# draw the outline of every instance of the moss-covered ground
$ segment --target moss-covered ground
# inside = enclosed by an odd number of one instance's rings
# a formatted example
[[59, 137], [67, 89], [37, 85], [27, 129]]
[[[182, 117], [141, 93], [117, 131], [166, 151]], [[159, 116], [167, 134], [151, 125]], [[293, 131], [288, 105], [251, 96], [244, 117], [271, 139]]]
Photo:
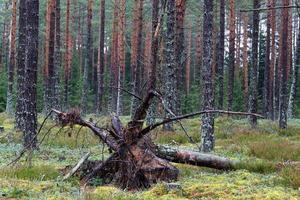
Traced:
[[[214, 153], [240, 161], [235, 171], [226, 172], [180, 164], [174, 164], [180, 169], [181, 173], [177, 183], [180, 187], [170, 190], [166, 183], [160, 183], [145, 191], [138, 191], [132, 192], [122, 191], [110, 185], [101, 185], [101, 180], [95, 180], [95, 186], [81, 188], [76, 177], [66, 181], [62, 181], [61, 170], [68, 165], [74, 165], [86, 152], [91, 151], [91, 159], [104, 159], [109, 154], [98, 139], [93, 137], [90, 131], [84, 128], [79, 132], [80, 127], [66, 128], [59, 131], [59, 127], [53, 128], [40, 146], [40, 150], [34, 153], [31, 167], [24, 156], [14, 167], [6, 165], [15, 158], [22, 149], [21, 140], [22, 135], [14, 130], [14, 120], [4, 114], [0, 114], [0, 125], [6, 129], [0, 136], [0, 199], [121, 199], [173, 199], [293, 199], [300, 199], [300, 163], [300, 139], [300, 120], [291, 120], [288, 129], [284, 131], [278, 129], [276, 123], [264, 120], [260, 121], [257, 129], [251, 129], [245, 119], [222, 117], [216, 119], [216, 147]], [[152, 133], [153, 139], [158, 143], [178, 146], [189, 149], [197, 150], [197, 145], [191, 144], [179, 127], [176, 133], [169, 133], [158, 130]], [[199, 143], [199, 136], [200, 119], [183, 120], [184, 125], [193, 139]], [[39, 137], [40, 141], [48, 131], [54, 123], [48, 122], [43, 129]], [[97, 123], [101, 125], [108, 123], [108, 119], [102, 118]], [[128, 116], [121, 119], [128, 122]], [[40, 123], [44, 119], [40, 116]], [[286, 163], [294, 163], [292, 166]]]

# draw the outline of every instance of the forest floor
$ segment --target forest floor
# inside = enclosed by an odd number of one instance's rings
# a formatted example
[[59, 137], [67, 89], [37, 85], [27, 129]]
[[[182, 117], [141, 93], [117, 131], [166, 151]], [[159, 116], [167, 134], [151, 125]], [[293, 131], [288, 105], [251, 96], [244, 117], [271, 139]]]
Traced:
[[[59, 127], [54, 128], [41, 146], [39, 151], [34, 154], [32, 162], [33, 166], [29, 168], [23, 157], [14, 167], [6, 165], [15, 158], [22, 149], [21, 142], [21, 134], [13, 130], [14, 121], [4, 114], [0, 114], [0, 126], [4, 126], [5, 131], [0, 134], [0, 199], [111, 199], [154, 199], [266, 199], [300, 199], [300, 164], [292, 167], [283, 164], [287, 161], [300, 161], [300, 120], [292, 120], [287, 131], [280, 131], [274, 122], [263, 120], [259, 122], [259, 127], [254, 130], [249, 127], [246, 119], [222, 117], [216, 119], [216, 145], [215, 154], [242, 161], [240, 170], [225, 172], [211, 169], [180, 164], [175, 164], [181, 171], [178, 183], [181, 186], [174, 190], [169, 190], [166, 183], [160, 183], [145, 191], [133, 192], [122, 191], [110, 185], [103, 186], [101, 180], [95, 180], [94, 185], [82, 189], [77, 178], [72, 178], [67, 181], [62, 181], [62, 169], [69, 165], [74, 166], [82, 156], [90, 151], [92, 159], [104, 158], [108, 156], [108, 152], [97, 139], [95, 139], [88, 129], [83, 129], [77, 134], [80, 127], [65, 128], [57, 134]], [[151, 134], [156, 142], [184, 148], [197, 150], [197, 146], [189, 143], [188, 139], [179, 128], [176, 133], [161, 132], [159, 129]], [[199, 142], [199, 135], [200, 119], [183, 120], [184, 126], [195, 140]], [[53, 124], [48, 121], [41, 133], [41, 138]], [[99, 119], [99, 124], [103, 125], [108, 123], [108, 119]], [[128, 116], [121, 119], [128, 122]], [[41, 123], [43, 118], [39, 117]]]

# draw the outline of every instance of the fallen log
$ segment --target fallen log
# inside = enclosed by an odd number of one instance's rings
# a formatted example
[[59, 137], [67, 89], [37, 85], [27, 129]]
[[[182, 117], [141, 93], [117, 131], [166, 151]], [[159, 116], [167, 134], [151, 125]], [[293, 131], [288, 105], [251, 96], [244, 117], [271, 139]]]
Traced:
[[158, 157], [165, 159], [171, 162], [177, 163], [188, 164], [197, 166], [206, 167], [222, 170], [233, 170], [234, 168], [235, 162], [227, 158], [211, 154], [192, 151], [175, 148], [168, 146], [158, 145], [160, 146], [156, 146], [156, 150], [155, 152]]

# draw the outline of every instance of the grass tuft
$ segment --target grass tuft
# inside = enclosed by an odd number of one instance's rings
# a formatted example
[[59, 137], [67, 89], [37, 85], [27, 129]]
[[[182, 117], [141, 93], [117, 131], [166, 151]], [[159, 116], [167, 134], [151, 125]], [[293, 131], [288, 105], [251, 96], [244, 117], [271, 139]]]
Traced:
[[245, 160], [247, 161], [243, 161], [239, 162], [234, 166], [236, 170], [243, 169], [247, 170], [250, 172], [260, 173], [263, 174], [272, 173], [276, 171], [276, 164], [272, 162], [263, 160]]
[[283, 182], [285, 185], [293, 187], [295, 189], [299, 189], [300, 187], [300, 167], [286, 167], [285, 169], [284, 167], [280, 173], [280, 175], [283, 179]]
[[275, 161], [281, 161], [296, 160], [300, 160], [300, 144], [294, 144], [290, 142], [287, 140], [267, 140], [263, 141], [260, 141], [251, 143], [248, 145], [250, 150], [250, 154], [258, 158], [260, 158]]
[[0, 177], [13, 178], [21, 179], [26, 180], [52, 180], [56, 179], [59, 175], [59, 172], [53, 167], [46, 165], [48, 166], [39, 166], [27, 167], [23, 166], [15, 168], [2, 168], [0, 172]]

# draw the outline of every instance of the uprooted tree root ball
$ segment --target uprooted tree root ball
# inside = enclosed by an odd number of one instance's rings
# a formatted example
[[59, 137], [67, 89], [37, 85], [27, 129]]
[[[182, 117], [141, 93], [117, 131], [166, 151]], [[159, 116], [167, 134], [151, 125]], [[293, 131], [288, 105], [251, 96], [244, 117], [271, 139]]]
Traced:
[[102, 162], [98, 161], [93, 163], [89, 163], [88, 168], [82, 167], [81, 180], [81, 184], [87, 184], [95, 177], [110, 181], [119, 187], [132, 190], [133, 189], [148, 188], [153, 184], [162, 181], [168, 182], [177, 180], [180, 171], [169, 162], [192, 164], [190, 165], [204, 166], [224, 170], [233, 170], [234, 162], [228, 159], [210, 154], [206, 154], [185, 150], [177, 149], [166, 146], [156, 146], [147, 135], [155, 128], [164, 124], [207, 113], [222, 113], [244, 115], [255, 115], [259, 117], [259, 115], [255, 114], [230, 112], [226, 111], [203, 111], [187, 115], [170, 118], [144, 128], [143, 126], [147, 111], [154, 96], [159, 95], [157, 92], [149, 92], [135, 113], [132, 120], [124, 127], [117, 115], [111, 118], [111, 128], [101, 128], [92, 122], [81, 118], [79, 112], [74, 110], [68, 113], [61, 112], [53, 109], [52, 111], [57, 114], [60, 124], [64, 126], [68, 126], [79, 125], [91, 129], [98, 138], [108, 146], [112, 153], [107, 160]]

